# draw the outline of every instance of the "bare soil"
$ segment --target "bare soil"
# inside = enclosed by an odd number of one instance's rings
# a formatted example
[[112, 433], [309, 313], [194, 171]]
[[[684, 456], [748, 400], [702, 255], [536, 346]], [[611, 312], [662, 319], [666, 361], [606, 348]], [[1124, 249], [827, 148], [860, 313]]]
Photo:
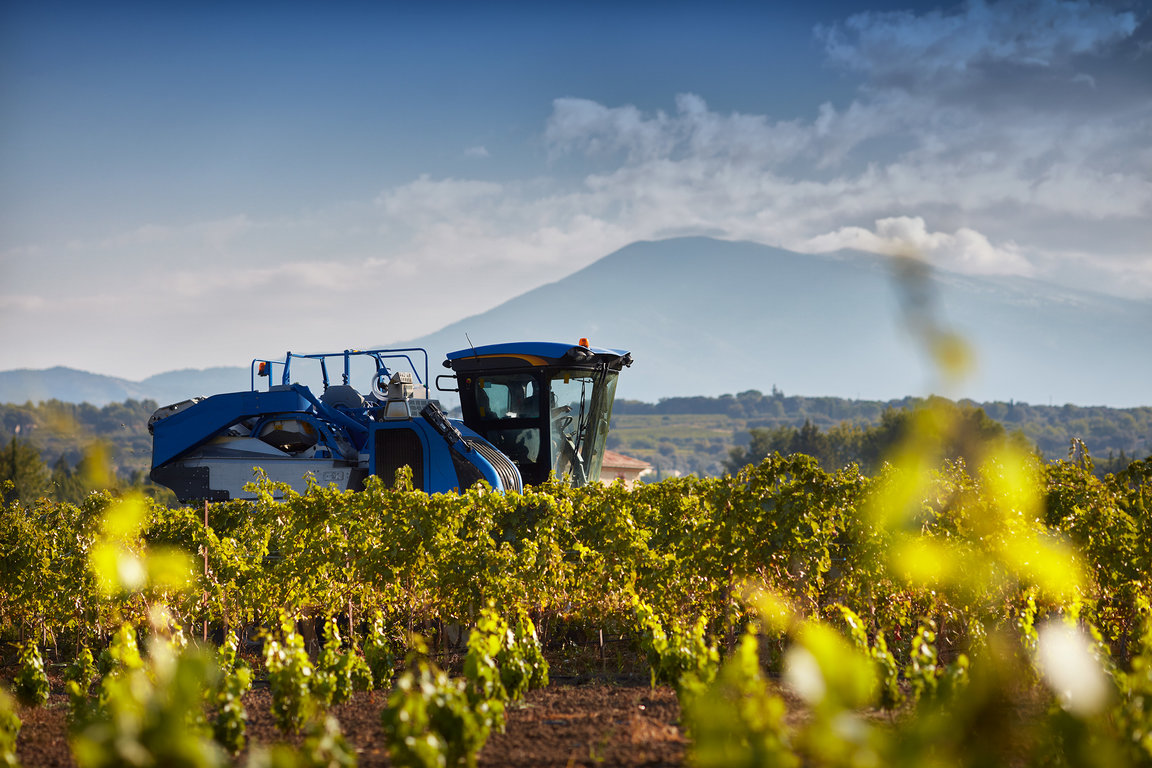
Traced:
[[[563, 680], [529, 693], [524, 702], [508, 707], [505, 734], [492, 734], [478, 759], [482, 766], [678, 766], [683, 764], [685, 743], [678, 726], [679, 708], [674, 692], [668, 687], [653, 688], [633, 675], [614, 680]], [[68, 706], [61, 682], [54, 679], [49, 703], [46, 707], [17, 708], [23, 724], [17, 743], [18, 758], [25, 767], [74, 766], [68, 740]], [[380, 726], [380, 716], [387, 694], [375, 691], [355, 694], [354, 700], [332, 707], [348, 742], [358, 751], [359, 766], [388, 766], [389, 762]], [[249, 744], [299, 743], [299, 736], [287, 738], [277, 730], [270, 712], [270, 694], [266, 686], [257, 685], [245, 698]], [[247, 756], [242, 753], [235, 762], [243, 766]]]

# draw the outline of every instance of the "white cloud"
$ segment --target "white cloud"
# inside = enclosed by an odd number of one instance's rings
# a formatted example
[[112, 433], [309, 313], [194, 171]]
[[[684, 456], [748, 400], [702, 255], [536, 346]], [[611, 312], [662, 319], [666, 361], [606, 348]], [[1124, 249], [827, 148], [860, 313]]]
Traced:
[[553, 114], [546, 129], [545, 138], [550, 146], [561, 151], [577, 150], [592, 155], [603, 155], [624, 151], [631, 161], [639, 161], [668, 155], [675, 143], [677, 137], [669, 130], [670, 120], [662, 111], [648, 117], [632, 105], [610, 108], [586, 99], [561, 98], [554, 101]]
[[[660, 113], [645, 120], [628, 107], [629, 144], [642, 135], [646, 144], [615, 170], [589, 176], [584, 183], [600, 209], [621, 211], [616, 219], [643, 236], [694, 226], [775, 243], [793, 242], [838, 229], [847, 221], [873, 221], [923, 210], [960, 212], [974, 222], [987, 221], [1003, 232], [1016, 226], [1005, 215], [1014, 206], [1025, 206], [1042, 216], [1081, 217], [1089, 223], [1145, 218], [1152, 207], [1152, 180], [1130, 148], [1146, 144], [1152, 111], [1118, 123], [1111, 114], [1084, 124], [1032, 114], [1006, 115], [998, 128], [985, 127], [982, 116], [953, 107], [938, 110], [897, 93], [881, 97], [855, 102], [843, 111], [826, 106], [811, 124], [774, 124], [762, 117], [754, 119], [684, 109], [672, 116]], [[571, 120], [571, 102], [559, 102], [549, 126], [550, 135], [563, 136], [561, 147], [578, 146], [577, 125], [588, 131], [586, 152], [614, 144], [606, 135], [616, 123], [609, 108], [600, 108], [601, 121]], [[869, 139], [895, 140], [892, 156], [851, 170], [848, 157]], [[806, 177], [796, 176], [794, 163], [805, 156], [816, 166]], [[1015, 234], [1003, 239], [1044, 238], [1043, 230]], [[723, 140], [697, 141], [697, 136], [725, 136]], [[733, 133], [754, 138], [746, 141], [729, 141]], [[930, 115], [927, 125], [915, 125], [921, 115]]]
[[1093, 90], [1097, 89], [1097, 83], [1094, 77], [1085, 73], [1078, 73], [1072, 76], [1070, 83], [1078, 84], [1082, 84]]
[[5, 311], [18, 311], [31, 313], [39, 311], [49, 306], [49, 302], [42, 296], [36, 295], [0, 295], [0, 312]]
[[274, 267], [257, 269], [245, 268], [207, 271], [186, 269], [173, 272], [163, 278], [163, 286], [152, 284], [153, 289], [165, 288], [182, 297], [195, 298], [213, 297], [218, 299], [235, 296], [237, 300], [251, 300], [265, 291], [280, 297], [310, 292], [324, 292], [330, 294], [350, 293], [359, 290], [363, 281], [372, 277], [372, 273], [377, 267], [370, 262], [355, 264], [334, 260], [325, 261], [288, 262]]
[[695, 94], [681, 94], [676, 97], [676, 114], [660, 111], [647, 116], [634, 106], [607, 107], [586, 99], [564, 98], [555, 100], [544, 136], [554, 152], [582, 152], [593, 157], [623, 153], [630, 165], [662, 160], [727, 158], [761, 165], [787, 162], [803, 154], [811, 155], [816, 146], [811, 130], [799, 121], [773, 121], [765, 116], [734, 113], [723, 115], [709, 110], [703, 98]]
[[[42, 320], [49, 315], [63, 313], [73, 313], [83, 329], [83, 319], [86, 313], [102, 313], [123, 308], [124, 304], [124, 297], [114, 292], [95, 292], [87, 295], [38, 295], [32, 294], [0, 296], [0, 313], [12, 313], [25, 318], [34, 316]], [[29, 327], [21, 320], [11, 323], [11, 327]]]
[[867, 12], [856, 14], [839, 24], [817, 29], [831, 62], [864, 72], [878, 81], [905, 83], [965, 74], [983, 65], [1002, 63], [1020, 66], [1047, 67], [1063, 63], [1071, 56], [1091, 52], [1133, 34], [1137, 25], [1135, 15], [1090, 2], [1062, 2], [1058, 0], [1013, 0], [993, 4], [972, 0], [954, 11], [933, 10], [919, 15], [911, 11]]
[[423, 174], [416, 181], [384, 192], [376, 198], [375, 205], [379, 208], [385, 219], [416, 226], [421, 226], [459, 214], [487, 208], [503, 194], [503, 187], [497, 183], [480, 181], [451, 179], [435, 180]]
[[929, 232], [924, 219], [917, 217], [895, 217], [876, 221], [874, 231], [859, 227], [844, 227], [833, 232], [813, 237], [797, 246], [797, 250], [816, 253], [852, 249], [893, 256], [903, 256], [920, 258], [936, 266], [952, 271], [970, 274], [1032, 275], [1036, 271], [1013, 242], [996, 247], [982, 234], [969, 228], [960, 228], [953, 233]]
[[[585, 178], [585, 204], [598, 211], [613, 211], [611, 222], [640, 238], [699, 232], [803, 248], [847, 242], [874, 250], [892, 250], [894, 237], [866, 228], [874, 222], [922, 222], [921, 230], [901, 233], [942, 267], [966, 272], [1059, 276], [1069, 228], [1096, 247], [1092, 286], [1126, 295], [1151, 296], [1146, 278], [1152, 253], [1133, 253], [1117, 232], [1152, 240], [1152, 95], [1147, 87], [1134, 89], [1130, 99], [1098, 102], [1085, 109], [1065, 93], [1071, 80], [1093, 93], [1115, 85], [1099, 78], [1115, 76], [1141, 83], [1131, 59], [1110, 59], [1110, 66], [1091, 75], [1074, 70], [1072, 57], [1090, 52], [1102, 60], [1136, 28], [1133, 15], [1090, 3], [971, 3], [956, 12], [862, 14], [820, 32], [833, 62], [863, 70], [869, 77], [855, 99], [844, 105], [824, 104], [810, 120], [715, 112], [698, 95], [680, 95], [674, 111], [646, 113], [631, 105], [612, 107], [581, 99], [557, 99], [545, 134], [553, 153], [583, 153], [602, 167]], [[987, 75], [976, 90], [951, 87]], [[1018, 71], [1012, 78], [988, 68], [1009, 65]], [[1065, 70], [1055, 82], [1044, 72], [1059, 67]], [[1107, 283], [1103, 274], [1127, 275]], [[928, 233], [928, 220], [941, 231]]]
[[465, 157], [474, 158], [487, 158], [491, 156], [486, 146], [478, 145], [467, 148], [464, 153]]
[[[259, 217], [242, 213], [192, 225], [146, 224], [118, 236], [56, 245], [37, 243], [0, 254], [6, 290], [0, 308], [13, 327], [49, 312], [58, 316], [51, 332], [96, 350], [111, 335], [151, 350], [140, 375], [189, 364], [219, 364], [221, 355], [243, 360], [255, 338], [274, 348], [378, 343], [414, 337], [569, 273], [632, 241], [688, 234], [708, 234], [812, 251], [851, 248], [890, 253], [913, 249], [940, 267], [969, 273], [1035, 275], [1139, 297], [1152, 298], [1152, 253], [1132, 246], [1133, 241], [1152, 242], [1152, 98], [1146, 82], [1127, 98], [1073, 111], [1035, 97], [1033, 82], [1009, 79], [974, 94], [945, 89], [992, 66], [1011, 65], [1027, 72], [1063, 67], [1057, 82], [1080, 100], [1113, 88], [1108, 69], [1081, 76], [1070, 57], [1089, 52], [1101, 56], [1132, 31], [1132, 16], [1087, 3], [969, 4], [956, 13], [861, 14], [821, 33], [831, 60], [867, 75], [856, 97], [800, 117], [714, 111], [700, 94], [680, 94], [669, 111], [646, 112], [631, 104], [609, 105], [578, 98], [558, 98], [542, 131], [546, 151], [569, 167], [586, 161], [584, 176], [570, 180], [560, 174], [498, 181], [425, 175], [383, 190], [373, 199], [353, 200], [292, 214]], [[161, 360], [174, 336], [204, 345], [203, 358]], [[6, 351], [8, 360], [36, 354], [31, 348]], [[464, 154], [482, 158], [487, 149], [476, 145]]]

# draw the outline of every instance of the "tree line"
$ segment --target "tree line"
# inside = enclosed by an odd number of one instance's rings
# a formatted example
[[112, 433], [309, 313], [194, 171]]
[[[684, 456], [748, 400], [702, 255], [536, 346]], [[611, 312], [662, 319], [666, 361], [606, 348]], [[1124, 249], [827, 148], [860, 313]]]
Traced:
[[41, 451], [29, 440], [13, 435], [0, 449], [0, 495], [5, 503], [18, 502], [29, 506], [41, 498], [56, 502], [78, 504], [94, 491], [139, 492], [170, 505], [175, 505], [175, 496], [170, 490], [152, 483], [146, 469], [135, 469], [126, 473], [118, 473], [109, 460], [109, 445], [95, 440], [81, 451], [79, 460], [74, 464], [70, 463], [65, 455], [61, 455], [50, 465], [44, 461]]
[[[787, 428], [787, 440], [810, 424], [805, 440], [809, 439], [813, 428], [833, 435], [832, 442], [851, 443], [857, 440], [849, 434], [855, 429], [889, 431], [893, 420], [901, 419], [892, 412], [908, 412], [931, 402], [949, 402], [942, 398], [906, 398], [884, 401], [821, 397], [787, 396], [774, 386], [769, 394], [754, 390], [714, 397], [677, 397], [663, 399], [656, 403], [622, 400], [614, 406], [614, 415], [658, 415], [674, 417], [695, 414], [726, 415], [742, 427], [741, 432]], [[982, 411], [987, 418], [1023, 435], [1041, 454], [1050, 459], [1064, 456], [1071, 439], [1082, 440], [1094, 457], [1120, 465], [1152, 454], [1152, 407], [1114, 408], [1105, 406], [1037, 405], [1013, 401], [978, 402], [960, 399], [954, 407]], [[779, 446], [786, 441], [782, 433], [774, 442]], [[870, 451], [862, 449], [866, 459]]]
[[[723, 413], [732, 419], [732, 435], [721, 443], [705, 445], [698, 465], [711, 469], [687, 469], [703, 476], [736, 471], [773, 453], [813, 455], [829, 472], [854, 463], [865, 473], [874, 473], [887, 450], [907, 434], [912, 412], [928, 402], [958, 410], [973, 438], [1003, 440], [1034, 450], [1048, 459], [1064, 457], [1072, 440], [1081, 440], [1096, 460], [1095, 469], [1100, 475], [1121, 470], [1133, 460], [1152, 455], [1152, 407], [1120, 409], [1066, 405], [1053, 407], [1011, 402], [978, 405], [970, 401], [953, 402], [940, 398], [875, 401], [854, 401], [841, 398], [786, 396], [775, 387], [767, 396], [756, 390], [713, 398], [699, 397], [668, 398], [654, 404], [625, 400], [615, 404], [616, 416], [655, 414], [668, 417], [673, 423], [692, 414]], [[148, 481], [152, 445], [146, 422], [158, 405], [152, 400], [130, 400], [101, 407], [52, 400], [35, 404], [0, 404], [0, 484], [10, 480], [13, 485], [3, 496], [27, 501], [41, 497], [76, 503], [92, 490], [137, 488], [164, 499], [168, 491]], [[972, 451], [959, 444], [950, 449], [950, 456], [974, 460]], [[627, 453], [631, 447], [615, 433], [610, 446]], [[661, 445], [679, 455], [690, 453], [691, 446]], [[672, 458], [656, 456], [657, 465]]]
[[[814, 457], [825, 471], [834, 472], [853, 463], [866, 475], [875, 474], [898, 447], [906, 442], [916, 429], [926, 428], [917, 423], [918, 411], [889, 408], [882, 413], [878, 425], [864, 426], [850, 422], [841, 422], [823, 431], [807, 419], [801, 427], [787, 426], [750, 429], [748, 445], [731, 448], [724, 468], [732, 474], [749, 464], [758, 464], [775, 452], [782, 455], [801, 454]], [[1032, 446], [1020, 431], [1009, 431], [981, 408], [955, 404], [939, 398], [933, 409], [947, 413], [953, 428], [939, 446], [942, 459], [961, 460], [968, 466], [979, 466], [989, 450], [1012, 449], [1027, 452]]]
[[158, 405], [152, 400], [130, 400], [98, 407], [88, 403], [66, 403], [56, 399], [38, 403], [0, 404], [0, 486], [12, 482], [2, 491], [5, 501], [20, 500], [27, 503], [42, 497], [61, 502], [77, 503], [94, 490], [125, 490], [134, 488], [166, 500], [168, 491], [151, 483], [147, 476], [150, 468], [151, 438], [147, 430], [147, 421]]

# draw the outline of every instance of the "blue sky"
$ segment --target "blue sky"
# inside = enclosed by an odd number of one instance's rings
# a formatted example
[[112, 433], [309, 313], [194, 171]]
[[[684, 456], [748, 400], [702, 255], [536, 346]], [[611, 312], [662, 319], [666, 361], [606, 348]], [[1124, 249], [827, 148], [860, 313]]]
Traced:
[[1040, 1], [955, 4], [596, 3], [196, 3], [0, 3], [0, 370], [61, 364], [135, 379], [179, 367], [245, 364], [252, 356], [359, 346], [412, 338], [570, 273], [631, 241], [706, 233], [814, 252], [841, 248], [918, 253], [941, 268], [976, 274], [1012, 274], [1152, 301], [1152, 25], [1150, 4]]

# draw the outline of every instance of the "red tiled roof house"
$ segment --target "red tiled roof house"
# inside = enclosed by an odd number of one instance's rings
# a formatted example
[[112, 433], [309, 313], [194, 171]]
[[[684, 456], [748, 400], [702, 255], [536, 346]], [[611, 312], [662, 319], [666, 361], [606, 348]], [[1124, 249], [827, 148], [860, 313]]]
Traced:
[[626, 487], [632, 487], [638, 478], [647, 472], [651, 471], [652, 467], [650, 463], [610, 450], [605, 450], [600, 477], [602, 482], [611, 483], [617, 480], [623, 480]]

